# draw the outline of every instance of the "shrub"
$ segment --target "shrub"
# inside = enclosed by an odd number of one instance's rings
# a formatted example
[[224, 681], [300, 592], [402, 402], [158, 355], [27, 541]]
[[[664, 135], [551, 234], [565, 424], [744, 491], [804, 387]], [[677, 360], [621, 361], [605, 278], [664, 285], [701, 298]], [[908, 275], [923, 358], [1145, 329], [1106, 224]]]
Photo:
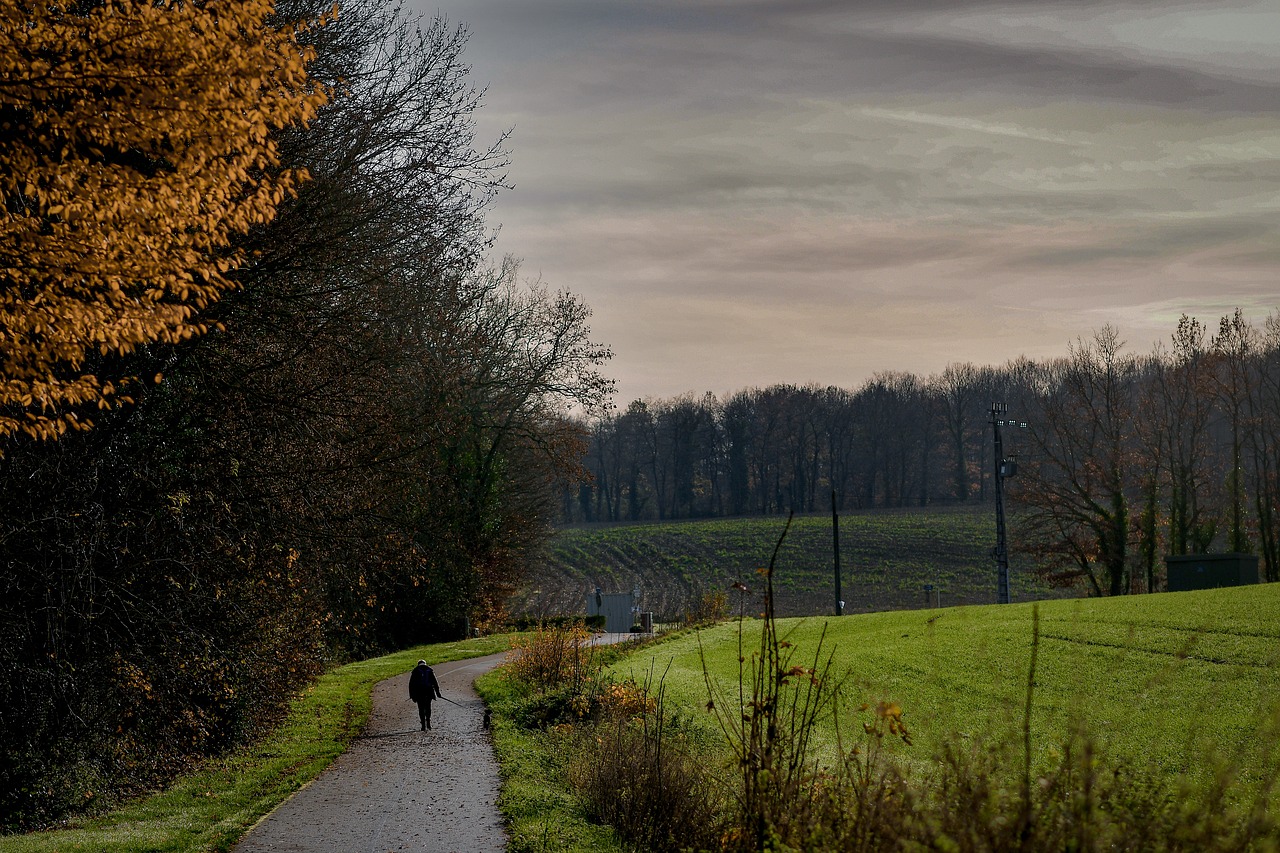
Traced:
[[531, 633], [516, 637], [512, 640], [513, 658], [506, 671], [509, 678], [526, 685], [538, 692], [566, 690], [576, 694], [583, 691], [587, 681], [598, 668], [595, 658], [595, 647], [586, 642], [589, 636], [581, 622], [571, 624], [541, 627]]
[[728, 613], [728, 598], [724, 591], [714, 590], [703, 593], [687, 607], [683, 620], [686, 625], [695, 625], [712, 624], [724, 620]]
[[526, 615], [507, 620], [506, 627], [513, 631], [527, 631], [540, 629], [561, 628], [569, 628], [580, 624], [591, 630], [603, 630], [605, 623], [605, 616], [600, 614], [584, 617], [580, 615], [538, 616], [532, 616]]
[[612, 711], [582, 736], [584, 746], [570, 772], [571, 781], [589, 816], [608, 824], [636, 848], [647, 850], [708, 850], [717, 848], [724, 830], [723, 808], [714, 795], [718, 782], [691, 744], [672, 726], [663, 706], [661, 690], [656, 697], [650, 697], [645, 689], [633, 684], [614, 686]]

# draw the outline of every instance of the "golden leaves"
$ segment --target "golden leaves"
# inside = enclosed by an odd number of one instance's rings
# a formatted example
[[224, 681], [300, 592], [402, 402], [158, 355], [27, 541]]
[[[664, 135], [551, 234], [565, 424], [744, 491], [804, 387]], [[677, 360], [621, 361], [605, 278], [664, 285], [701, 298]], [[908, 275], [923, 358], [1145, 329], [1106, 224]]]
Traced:
[[[874, 709], [875, 722], [863, 722], [864, 732], [879, 739], [886, 733], [901, 739], [904, 744], [909, 745], [913, 743], [910, 733], [903, 719], [903, 711], [900, 705], [894, 702], [886, 701], [880, 701]], [[864, 704], [859, 709], [866, 710], [871, 706]]]
[[0, 149], [0, 270], [0, 438], [18, 431], [45, 439], [88, 425], [68, 412], [78, 406], [123, 400], [117, 386], [84, 372], [87, 354], [125, 354], [151, 342], [176, 343], [207, 331], [193, 316], [233, 285], [226, 275], [242, 261], [230, 248], [236, 236], [269, 221], [306, 174], [300, 171], [267, 172], [280, 162], [272, 134], [282, 127], [306, 124], [326, 98], [305, 73], [312, 51], [297, 46], [294, 27], [272, 28], [270, 0], [235, 0], [197, 4], [118, 0], [74, 16], [48, 4], [6, 4], [0, 13], [0, 110], [7, 122]]

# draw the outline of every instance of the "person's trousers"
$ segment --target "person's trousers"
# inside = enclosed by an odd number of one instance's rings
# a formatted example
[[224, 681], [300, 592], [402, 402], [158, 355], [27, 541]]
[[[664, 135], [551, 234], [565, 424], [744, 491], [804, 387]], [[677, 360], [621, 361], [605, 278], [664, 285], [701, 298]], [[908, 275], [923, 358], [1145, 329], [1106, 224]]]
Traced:
[[422, 730], [426, 730], [431, 728], [431, 701], [429, 700], [417, 702]]

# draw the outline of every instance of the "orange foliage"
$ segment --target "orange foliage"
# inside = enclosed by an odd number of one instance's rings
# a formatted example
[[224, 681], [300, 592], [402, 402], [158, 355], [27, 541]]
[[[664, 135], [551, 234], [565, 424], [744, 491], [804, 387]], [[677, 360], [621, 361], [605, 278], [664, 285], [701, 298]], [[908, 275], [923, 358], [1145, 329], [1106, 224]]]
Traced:
[[298, 44], [298, 27], [269, 24], [272, 0], [212, 0], [200, 3], [148, 0], [112, 0], [71, 5], [40, 0], [0, 6], [0, 344], [0, 439], [18, 432], [45, 439], [88, 425], [73, 409], [124, 402], [121, 389], [130, 382], [93, 375], [91, 358], [128, 353], [151, 342], [176, 343], [206, 331], [197, 313], [233, 285], [227, 275], [241, 260], [230, 247], [236, 236], [268, 221], [305, 173], [279, 169], [273, 132], [309, 121], [327, 97], [306, 75], [312, 52]]

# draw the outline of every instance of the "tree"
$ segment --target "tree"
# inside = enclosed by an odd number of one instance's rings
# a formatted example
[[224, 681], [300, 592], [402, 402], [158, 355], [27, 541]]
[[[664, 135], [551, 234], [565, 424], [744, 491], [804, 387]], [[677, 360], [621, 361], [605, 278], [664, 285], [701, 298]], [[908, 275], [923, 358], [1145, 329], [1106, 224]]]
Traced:
[[822, 394], [823, 407], [826, 415], [826, 421], [823, 436], [829, 484], [835, 493], [836, 510], [843, 510], [853, 488], [852, 479], [858, 441], [857, 425], [853, 410], [855, 405], [852, 393], [833, 386], [825, 389]]
[[980, 370], [971, 363], [952, 363], [931, 383], [938, 398], [948, 441], [952, 495], [959, 501], [967, 501], [972, 493], [977, 462], [973, 457], [974, 445], [984, 437], [981, 403]]
[[920, 460], [927, 458], [930, 445], [930, 433], [920, 380], [908, 372], [879, 372], [865, 385], [858, 395], [864, 426], [864, 436], [868, 450], [870, 476], [865, 485], [868, 506], [874, 506], [877, 492], [882, 496], [882, 506], [906, 506], [913, 494], [920, 503], [924, 502], [925, 473]]
[[[541, 392], [587, 375], [543, 370], [541, 384], [527, 382], [550, 352], [599, 352], [573, 343], [586, 311], [578, 300], [505, 284], [477, 262], [489, 244], [481, 213], [500, 177], [501, 153], [474, 143], [470, 114], [479, 101], [458, 58], [464, 36], [439, 22], [419, 28], [376, 3], [345, 6], [341, 20], [304, 34], [317, 50], [309, 71], [337, 92], [305, 130], [298, 125], [275, 133], [280, 169], [312, 175], [279, 203], [273, 219], [231, 239], [243, 260], [234, 273], [238, 285], [196, 319], [214, 330], [171, 346], [160, 339], [125, 356], [91, 354], [88, 373], [151, 376], [163, 369], [166, 382], [134, 391], [136, 404], [98, 412], [94, 429], [51, 442], [11, 441], [0, 469], [0, 737], [0, 827], [28, 828], [92, 801], [87, 793], [151, 786], [175, 769], [260, 731], [328, 654], [364, 654], [402, 642], [456, 635], [461, 620], [500, 594], [547, 529], [542, 494], [525, 492], [571, 460], [576, 436]], [[523, 399], [488, 468], [492, 489], [471, 475], [484, 461], [469, 449], [492, 447], [493, 425]], [[503, 307], [514, 307], [535, 336], [501, 335]], [[543, 322], [550, 310], [565, 322]]]
[[744, 390], [733, 394], [721, 407], [721, 418], [726, 444], [726, 468], [728, 503], [728, 514], [733, 515], [745, 515], [752, 505], [752, 470], [749, 463], [753, 452], [752, 446], [755, 440], [755, 394]]
[[67, 6], [46, 2], [4, 4], [0, 17], [0, 189], [4, 207], [0, 233], [0, 440], [17, 432], [48, 439], [85, 424], [84, 408], [123, 402], [131, 377], [111, 377], [105, 360], [154, 342], [175, 344], [209, 329], [198, 313], [234, 284], [231, 274], [243, 257], [231, 248], [236, 237], [270, 220], [283, 200], [305, 176], [305, 171], [280, 168], [275, 131], [311, 120], [327, 95], [306, 74], [313, 52], [298, 45], [298, 28], [271, 24], [271, 0], [214, 0], [204, 3], [118, 1]]
[[1137, 373], [1137, 361], [1122, 352], [1123, 344], [1114, 328], [1109, 326], [1071, 347], [1067, 358], [1046, 366], [1028, 365], [1023, 378], [1036, 395], [1037, 406], [1027, 419], [1036, 458], [1022, 472], [1019, 499], [1029, 507], [1022, 524], [1024, 539], [1050, 569], [1064, 570], [1056, 577], [1068, 581], [1084, 578], [1095, 595], [1128, 593], [1129, 540], [1132, 532], [1130, 494], [1135, 408], [1133, 396]]
[[1228, 505], [1228, 546], [1231, 551], [1243, 553], [1250, 549], [1246, 520], [1247, 513], [1245, 491], [1243, 454], [1249, 396], [1249, 373], [1251, 360], [1257, 355], [1257, 331], [1246, 322], [1241, 310], [1237, 309], [1232, 316], [1221, 318], [1218, 333], [1211, 342], [1216, 362], [1212, 375], [1219, 402], [1225, 409], [1230, 432], [1230, 458], [1227, 479]]
[[621, 445], [622, 468], [625, 480], [624, 487], [626, 498], [626, 520], [636, 521], [642, 518], [651, 498], [656, 496], [652, 486], [647, 480], [645, 470], [649, 452], [648, 436], [652, 425], [652, 416], [643, 400], [632, 401], [618, 421], [617, 437]]
[[1273, 582], [1280, 580], [1280, 315], [1272, 313], [1266, 320], [1251, 384], [1249, 444], [1253, 461], [1254, 506], [1257, 517], [1260, 550], [1264, 559], [1266, 581]]
[[[565, 466], [574, 465], [582, 450], [564, 430], [568, 408], [599, 409], [612, 391], [613, 383], [597, 370], [612, 355], [608, 348], [590, 341], [589, 306], [568, 292], [550, 293], [539, 283], [520, 284], [517, 265], [510, 259], [499, 269], [479, 271], [440, 293], [440, 314], [423, 326], [426, 357], [421, 392], [426, 398], [445, 401], [455, 414], [457, 430], [436, 438], [445, 452], [453, 488], [461, 497], [464, 508], [460, 517], [463, 545], [468, 559], [483, 562], [508, 530], [494, 522], [503, 503], [509, 505], [521, 496], [542, 497], [541, 483], [527, 479], [532, 467], [514, 463], [532, 454]], [[516, 481], [522, 488], [500, 488]], [[535, 526], [540, 531], [546, 524], [545, 518]]]
[[[669, 482], [666, 498], [668, 502], [659, 510], [668, 518], [686, 518], [714, 513], [718, 508], [718, 486], [720, 437], [716, 414], [717, 405], [713, 395], [707, 394], [700, 398], [686, 394], [654, 406], [654, 435], [656, 439], [655, 451], [659, 458], [656, 471], [662, 471]], [[699, 505], [699, 498], [709, 498]]]
[[1146, 456], [1164, 470], [1167, 501], [1168, 546], [1170, 554], [1206, 553], [1215, 537], [1219, 526], [1218, 502], [1215, 498], [1214, 462], [1210, 438], [1214, 412], [1215, 390], [1211, 381], [1212, 361], [1205, 344], [1205, 328], [1196, 319], [1183, 315], [1172, 338], [1173, 349], [1166, 356], [1153, 359], [1146, 381], [1144, 415], [1138, 422]]

